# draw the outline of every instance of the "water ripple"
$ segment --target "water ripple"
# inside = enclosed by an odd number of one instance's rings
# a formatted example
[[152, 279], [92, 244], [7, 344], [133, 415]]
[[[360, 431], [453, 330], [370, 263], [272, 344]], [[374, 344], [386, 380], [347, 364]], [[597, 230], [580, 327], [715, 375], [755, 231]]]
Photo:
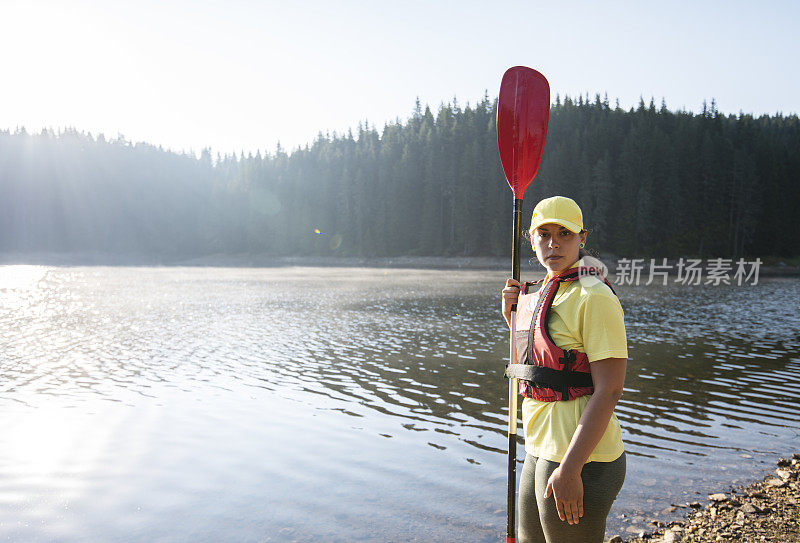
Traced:
[[[475, 476], [502, 477], [505, 444], [507, 385], [501, 374], [507, 353], [506, 332], [497, 308], [503, 273], [295, 269], [276, 270], [128, 268], [58, 268], [14, 266], [0, 268], [0, 401], [10, 409], [38, 408], [56, 400], [64, 408], [82, 409], [99, 401], [138, 409], [145, 403], [171, 404], [178, 393], [197, 403], [226, 402], [227, 409], [251, 397], [298, 409], [331, 425], [332, 439], [346, 439], [354, 432], [368, 432], [404, 455], [416, 455], [422, 446], [435, 459], [454, 460]], [[679, 286], [620, 287], [631, 351], [625, 391], [617, 410], [629, 454], [644, 464], [631, 463], [626, 492], [615, 507], [637, 510], [636, 503], [662, 504], [665, 495], [652, 486], [634, 484], [648, 472], [694, 464], [697, 475], [664, 479], [685, 495], [693, 483], [731, 480], [726, 470], [741, 469], [742, 455], [759, 456], [799, 445], [800, 319], [785, 300], [800, 299], [800, 280], [768, 279], [757, 286], [702, 288]], [[182, 450], [162, 435], [161, 447], [175, 455]], [[486, 513], [502, 526], [502, 515]], [[454, 482], [440, 481], [443, 493]], [[0, 493], [0, 499], [14, 501], [9, 493]], [[231, 419], [222, 411], [220, 425]], [[766, 435], [774, 446], [762, 445]], [[24, 484], [13, 492], [25, 494]]]

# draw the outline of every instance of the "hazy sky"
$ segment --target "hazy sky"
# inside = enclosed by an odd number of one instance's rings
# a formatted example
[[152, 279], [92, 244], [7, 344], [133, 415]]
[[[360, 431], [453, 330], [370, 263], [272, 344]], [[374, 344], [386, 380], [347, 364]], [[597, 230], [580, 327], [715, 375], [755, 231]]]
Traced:
[[496, 93], [504, 70], [520, 63], [545, 73], [554, 93], [605, 93], [628, 108], [643, 97], [665, 98], [669, 107], [699, 111], [703, 100], [715, 97], [722, 112], [783, 113], [800, 112], [800, 81], [797, 39], [793, 37], [800, 19], [800, 2], [673, 1], [531, 1], [527, 2], [299, 0], [267, 1], [138, 0], [134, 1], [0, 0], [0, 129], [72, 126], [81, 130], [158, 144], [177, 150], [211, 148], [216, 152], [273, 150], [278, 139], [289, 150], [310, 141], [321, 131], [344, 131], [366, 119], [380, 127], [386, 121], [410, 116], [416, 96], [434, 108], [456, 96], [462, 105]]

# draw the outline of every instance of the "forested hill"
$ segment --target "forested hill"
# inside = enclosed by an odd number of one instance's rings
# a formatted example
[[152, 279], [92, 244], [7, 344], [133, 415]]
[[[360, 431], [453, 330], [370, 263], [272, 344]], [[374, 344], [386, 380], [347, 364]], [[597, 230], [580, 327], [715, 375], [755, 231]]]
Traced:
[[[361, 126], [355, 134], [325, 136], [289, 154], [278, 148], [273, 154], [215, 157], [205, 150], [200, 158], [168, 152], [152, 146], [88, 135], [71, 130], [30, 135], [23, 130], [0, 132], [0, 252], [96, 252], [174, 257], [224, 253], [263, 253], [279, 255], [499, 255], [508, 253], [512, 200], [499, 163], [495, 132], [496, 103], [487, 97], [474, 107], [447, 104], [434, 113], [418, 104], [410, 118], [378, 129]], [[625, 256], [678, 257], [797, 256], [800, 252], [800, 128], [797, 116], [724, 116], [710, 106], [698, 114], [642, 104], [635, 110], [624, 110], [597, 99], [557, 100], [551, 111], [549, 130], [540, 173], [525, 195], [525, 215], [528, 220], [534, 203], [543, 197], [558, 194], [574, 197], [584, 209], [585, 223], [592, 230], [588, 247]]]

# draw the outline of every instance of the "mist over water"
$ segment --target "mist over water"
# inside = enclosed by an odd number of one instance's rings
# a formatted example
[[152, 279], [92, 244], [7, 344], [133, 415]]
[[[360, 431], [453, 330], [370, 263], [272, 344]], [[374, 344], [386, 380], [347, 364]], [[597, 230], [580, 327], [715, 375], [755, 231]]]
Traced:
[[[498, 307], [504, 273], [330, 268], [237, 269], [233, 268], [91, 268], [8, 266], [0, 272], [0, 540], [81, 541], [406, 541], [420, 539], [495, 541], [505, 528], [506, 381], [502, 376], [508, 339]], [[627, 480], [609, 519], [608, 535], [642, 529], [651, 518], [668, 519], [681, 515], [664, 509], [763, 475], [777, 457], [800, 448], [799, 370], [800, 322], [796, 310], [800, 280], [762, 278], [760, 284], [737, 287], [631, 286], [618, 288], [625, 312], [631, 356], [624, 395], [617, 408], [629, 457]]]

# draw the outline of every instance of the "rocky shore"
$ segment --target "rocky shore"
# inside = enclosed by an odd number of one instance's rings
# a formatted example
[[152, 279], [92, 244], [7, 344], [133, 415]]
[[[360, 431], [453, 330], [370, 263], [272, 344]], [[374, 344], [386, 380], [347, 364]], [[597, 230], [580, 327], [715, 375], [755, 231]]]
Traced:
[[780, 458], [774, 472], [760, 481], [744, 487], [732, 488], [728, 493], [716, 493], [708, 496], [709, 503], [705, 506], [698, 502], [672, 506], [686, 509], [686, 519], [665, 524], [657, 521], [652, 521], [653, 531], [643, 532], [632, 539], [624, 539], [615, 535], [609, 543], [633, 542], [664, 543], [681, 542], [690, 543], [728, 541], [739, 542], [779, 541], [784, 542], [800, 542], [800, 454], [794, 454], [792, 458]]

